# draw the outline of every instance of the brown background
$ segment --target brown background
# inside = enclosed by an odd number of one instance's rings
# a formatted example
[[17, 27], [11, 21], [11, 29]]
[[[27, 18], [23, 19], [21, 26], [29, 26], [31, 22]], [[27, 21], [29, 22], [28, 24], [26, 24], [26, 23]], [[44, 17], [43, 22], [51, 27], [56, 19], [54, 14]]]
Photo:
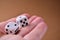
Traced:
[[60, 34], [58, 33], [60, 33], [59, 29], [60, 31], [60, 26], [59, 25], [60, 21], [59, 23], [60, 17], [59, 10], [60, 12], [59, 8], [60, 4], [59, 6], [59, 1], [57, 0], [44, 0], [46, 1], [40, 0], [0, 0], [0, 22], [4, 21], [11, 18], [21, 14], [25, 12], [29, 13], [31, 15], [36, 15], [40, 16], [44, 18], [48, 26], [48, 30], [46, 34], [43, 39], [44, 40], [59, 40], [59, 38]]

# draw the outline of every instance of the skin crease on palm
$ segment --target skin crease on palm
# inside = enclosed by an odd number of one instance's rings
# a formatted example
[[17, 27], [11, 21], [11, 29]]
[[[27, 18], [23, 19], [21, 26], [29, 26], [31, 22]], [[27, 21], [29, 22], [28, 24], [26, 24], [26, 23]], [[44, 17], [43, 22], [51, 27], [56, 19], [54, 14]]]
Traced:
[[[45, 34], [47, 30], [47, 26], [43, 19], [41, 17], [35, 16], [36, 15], [30, 16], [31, 15], [24, 13], [26, 14], [21, 14], [27, 16], [29, 20], [29, 25], [20, 29], [20, 31], [17, 35], [13, 35], [9, 34], [10, 35], [3, 34], [3, 35], [0, 39], [1, 40], [42, 40], [42, 39]], [[0, 23], [0, 31], [3, 33], [5, 33], [4, 30], [5, 25], [9, 22], [12, 21], [16, 22], [16, 17], [14, 18], [12, 18], [6, 21]], [[2, 30], [3, 30], [3, 31], [2, 32]]]

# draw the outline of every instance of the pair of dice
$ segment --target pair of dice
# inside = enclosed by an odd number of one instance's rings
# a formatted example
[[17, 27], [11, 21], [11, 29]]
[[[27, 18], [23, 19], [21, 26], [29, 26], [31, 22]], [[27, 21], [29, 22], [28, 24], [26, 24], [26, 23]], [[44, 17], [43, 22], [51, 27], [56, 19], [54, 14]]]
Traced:
[[19, 16], [16, 18], [16, 22], [8, 22], [5, 26], [5, 30], [6, 34], [17, 34], [19, 32], [20, 28], [27, 26], [29, 23], [28, 22], [28, 18], [26, 16], [22, 15], [20, 16]]

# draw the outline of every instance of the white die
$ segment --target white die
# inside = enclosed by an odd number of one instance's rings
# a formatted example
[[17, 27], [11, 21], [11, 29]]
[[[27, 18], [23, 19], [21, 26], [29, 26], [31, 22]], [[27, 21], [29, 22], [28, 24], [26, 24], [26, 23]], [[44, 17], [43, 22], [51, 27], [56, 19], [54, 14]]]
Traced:
[[19, 15], [16, 19], [16, 21], [19, 26], [20, 27], [24, 27], [28, 25], [29, 23], [28, 22], [28, 18], [26, 16], [22, 15], [20, 17]]
[[17, 23], [13, 22], [10, 22], [6, 24], [5, 29], [6, 34], [15, 34], [19, 29], [19, 27]]

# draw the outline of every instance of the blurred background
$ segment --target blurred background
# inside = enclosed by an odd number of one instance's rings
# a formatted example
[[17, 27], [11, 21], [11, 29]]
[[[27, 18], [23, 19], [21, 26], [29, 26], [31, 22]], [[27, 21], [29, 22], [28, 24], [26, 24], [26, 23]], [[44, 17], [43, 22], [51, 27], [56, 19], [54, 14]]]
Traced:
[[21, 14], [26, 13], [27, 13], [31, 15], [37, 15], [43, 17], [48, 26], [48, 29], [46, 34], [43, 39], [44, 40], [59, 40], [60, 34], [60, 24], [59, 26], [60, 22], [60, 8], [58, 7], [60, 7], [59, 3], [60, 3], [58, 0], [0, 0], [0, 22], [7, 20], [13, 17], [15, 17]]

